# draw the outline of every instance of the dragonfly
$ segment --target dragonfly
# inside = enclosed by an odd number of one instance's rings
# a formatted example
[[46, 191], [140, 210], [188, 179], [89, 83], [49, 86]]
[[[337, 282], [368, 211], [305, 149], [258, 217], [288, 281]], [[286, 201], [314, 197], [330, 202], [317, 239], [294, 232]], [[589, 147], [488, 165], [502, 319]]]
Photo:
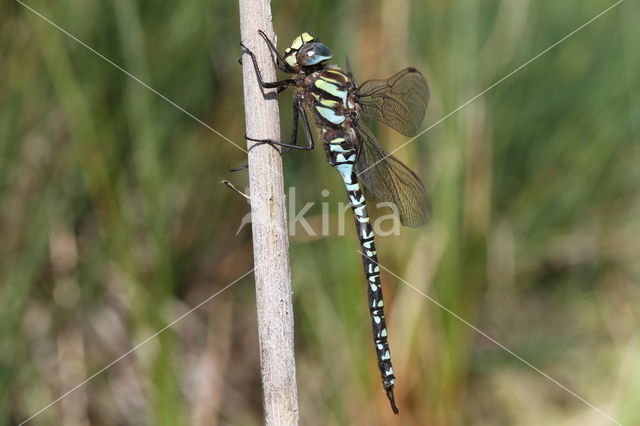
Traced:
[[[246, 138], [254, 143], [251, 148], [264, 144], [280, 148], [283, 153], [291, 149], [312, 150], [315, 145], [312, 123], [320, 133], [328, 162], [342, 177], [354, 216], [366, 282], [375, 350], [383, 387], [394, 413], [399, 414], [394, 395], [395, 377], [392, 363], [385, 317], [380, 268], [378, 261], [374, 234], [366, 204], [366, 199], [376, 199], [390, 204], [404, 226], [415, 227], [423, 225], [430, 215], [430, 203], [426, 189], [416, 174], [399, 160], [388, 154], [364, 123], [362, 119], [376, 119], [408, 137], [416, 135], [424, 119], [429, 99], [429, 90], [426, 80], [415, 67], [405, 68], [388, 79], [370, 80], [358, 85], [349, 67], [345, 70], [329, 63], [333, 56], [329, 48], [309, 32], [301, 33], [281, 54], [263, 31], [258, 31], [272, 53], [276, 66], [281, 71], [293, 77], [273, 82], [264, 81], [254, 53], [241, 42], [242, 48], [251, 58], [259, 84], [264, 89], [275, 89], [278, 94], [289, 88], [295, 88], [291, 137], [288, 142], [266, 139]], [[307, 144], [298, 144], [298, 126], [301, 121]]]

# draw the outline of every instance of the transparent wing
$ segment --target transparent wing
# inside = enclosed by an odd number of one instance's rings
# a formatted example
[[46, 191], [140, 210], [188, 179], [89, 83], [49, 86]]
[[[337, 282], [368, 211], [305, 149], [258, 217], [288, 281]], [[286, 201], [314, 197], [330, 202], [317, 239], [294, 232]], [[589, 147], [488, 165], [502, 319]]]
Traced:
[[369, 130], [360, 123], [356, 128], [360, 144], [355, 168], [359, 181], [363, 184], [366, 193], [381, 201], [390, 202], [394, 206], [390, 206], [399, 217], [401, 222], [405, 226], [415, 227], [423, 225], [428, 219], [430, 215], [430, 203], [425, 187], [416, 174], [396, 158], [387, 154]]
[[416, 68], [406, 68], [386, 80], [370, 80], [363, 83], [358, 89], [357, 94], [358, 102], [362, 108], [362, 115], [374, 118], [380, 121], [407, 136], [414, 136], [418, 131], [424, 118], [429, 98], [429, 92], [427, 84], [421, 73]]

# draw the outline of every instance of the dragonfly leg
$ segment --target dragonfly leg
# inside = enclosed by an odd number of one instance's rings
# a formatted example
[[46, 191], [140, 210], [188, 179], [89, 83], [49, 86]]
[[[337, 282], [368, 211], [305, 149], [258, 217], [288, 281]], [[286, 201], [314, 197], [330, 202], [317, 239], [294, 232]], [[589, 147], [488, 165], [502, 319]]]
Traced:
[[[305, 150], [313, 150], [315, 145], [308, 118], [304, 109], [301, 105], [301, 98], [296, 98], [293, 108], [293, 116], [291, 136], [290, 143], [284, 143], [280, 141], [276, 141], [271, 139], [256, 139], [246, 136], [246, 139], [255, 142], [257, 142], [248, 149], [250, 150], [260, 145], [267, 144], [271, 146], [281, 146], [285, 148], [281, 151], [282, 155], [292, 149]], [[297, 145], [297, 135], [299, 116], [302, 115], [302, 121], [305, 134], [308, 144], [305, 146]]]
[[276, 63], [279, 69], [284, 72], [289, 73], [295, 73], [295, 69], [292, 68], [284, 59], [284, 58], [271, 41], [268, 37], [262, 30], [258, 30], [259, 35], [264, 39], [267, 45], [273, 54], [275, 54], [277, 59]]
[[[310, 150], [314, 149], [315, 144], [309, 120], [306, 111], [302, 105], [302, 97], [297, 97], [294, 102], [293, 113], [293, 118], [292, 123], [293, 123], [290, 141], [291, 145], [297, 145], [298, 121], [300, 114], [302, 117], [302, 124], [305, 137], [307, 141], [307, 147], [297, 149], [303, 149]], [[281, 153], [287, 152], [293, 148], [288, 148]]]
[[299, 105], [298, 107], [301, 112], [304, 132], [306, 138], [308, 142], [309, 149], [313, 149], [314, 145], [314, 140], [311, 128], [307, 114], [306, 110], [303, 108], [300, 101]]
[[290, 86], [298, 83], [295, 79], [288, 79], [272, 82], [266, 82], [264, 81], [260, 70], [257, 61], [256, 57], [252, 50], [247, 47], [241, 41], [240, 45], [251, 58], [259, 83], [261, 87], [266, 89], [271, 88], [275, 88], [279, 89], [278, 93]]
[[307, 146], [303, 146], [285, 143], [278, 141], [270, 139], [256, 139], [246, 136], [245, 137], [246, 139], [255, 142], [250, 148], [249, 151], [253, 149], [258, 146], [262, 145], [267, 144], [271, 146], [280, 146], [291, 149], [306, 150], [311, 150], [314, 148], [313, 144], [308, 144]]
[[235, 168], [229, 168], [228, 171], [233, 173], [234, 172], [238, 172], [244, 170], [248, 168], [248, 164]]
[[[297, 147], [297, 142], [298, 124], [301, 107], [300, 106], [300, 101], [299, 97], [296, 97], [292, 109], [292, 126], [290, 139], [290, 145], [296, 145]], [[280, 154], [283, 154], [291, 150], [292, 148], [283, 147]]]

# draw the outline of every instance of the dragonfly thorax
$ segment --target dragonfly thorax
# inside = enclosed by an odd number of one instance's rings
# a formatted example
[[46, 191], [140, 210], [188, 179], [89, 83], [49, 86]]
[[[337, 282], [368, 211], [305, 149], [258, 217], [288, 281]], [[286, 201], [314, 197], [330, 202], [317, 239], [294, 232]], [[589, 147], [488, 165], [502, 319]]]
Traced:
[[306, 76], [302, 85], [305, 103], [311, 110], [320, 129], [327, 127], [332, 128], [347, 128], [353, 125], [357, 117], [356, 102], [356, 86], [348, 74], [334, 66], [324, 68]]

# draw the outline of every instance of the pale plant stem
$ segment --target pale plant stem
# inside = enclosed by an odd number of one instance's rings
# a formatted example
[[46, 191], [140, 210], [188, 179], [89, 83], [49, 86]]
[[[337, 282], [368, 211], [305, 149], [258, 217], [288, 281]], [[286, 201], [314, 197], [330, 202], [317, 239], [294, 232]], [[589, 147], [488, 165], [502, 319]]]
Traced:
[[[249, 151], [248, 157], [256, 288], [257, 311], [265, 425], [298, 425], [298, 410], [293, 337], [294, 332], [290, 268], [289, 264], [287, 224], [281, 156], [276, 150], [265, 144]], [[258, 83], [250, 57], [246, 53], [243, 57], [243, 69], [246, 134], [257, 139], [280, 139], [278, 107], [274, 91], [270, 89], [265, 97]], [[268, 48], [258, 34], [258, 30], [263, 30], [269, 37], [273, 35], [269, 0], [239, 0], [242, 42], [255, 53], [265, 81], [275, 81], [276, 77], [274, 66]]]

